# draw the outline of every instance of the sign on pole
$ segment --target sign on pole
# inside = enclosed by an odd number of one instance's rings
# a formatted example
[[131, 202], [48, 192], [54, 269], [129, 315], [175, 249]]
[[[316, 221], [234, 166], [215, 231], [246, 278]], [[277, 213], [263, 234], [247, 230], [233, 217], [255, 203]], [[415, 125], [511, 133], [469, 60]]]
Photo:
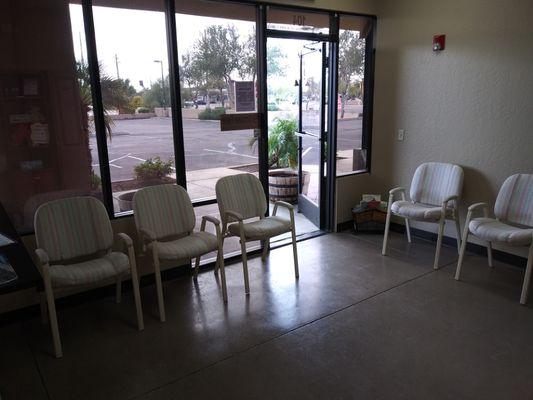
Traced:
[[235, 95], [235, 112], [251, 112], [255, 111], [255, 90], [253, 81], [234, 81]]

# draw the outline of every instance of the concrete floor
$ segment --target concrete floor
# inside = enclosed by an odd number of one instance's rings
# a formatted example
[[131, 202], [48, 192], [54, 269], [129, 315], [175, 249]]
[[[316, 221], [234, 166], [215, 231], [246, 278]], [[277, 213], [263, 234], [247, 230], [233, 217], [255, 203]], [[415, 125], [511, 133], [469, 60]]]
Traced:
[[533, 309], [518, 304], [523, 271], [498, 263], [492, 272], [483, 257], [471, 256], [466, 257], [462, 282], [456, 282], [453, 277], [457, 256], [455, 248], [443, 248], [440, 271], [432, 270], [434, 245], [419, 241], [407, 246], [403, 236], [392, 234], [389, 257], [380, 256], [381, 236], [356, 236], [348, 232], [326, 235], [299, 243], [300, 279], [295, 282], [290, 245], [274, 250], [265, 266], [258, 257], [250, 260], [251, 295], [244, 296], [241, 264], [237, 263], [227, 267], [229, 303], [223, 306], [219, 284], [211, 270], [201, 274], [196, 285], [188, 276], [164, 283], [168, 322], [158, 322], [154, 286], [146, 286], [142, 290], [146, 330], [136, 331], [132, 293], [126, 293], [122, 304], [115, 304], [111, 297], [59, 310], [59, 320], [65, 354], [63, 359], [53, 359], [49, 330], [36, 319], [0, 327], [0, 392], [3, 399], [304, 399], [524, 399], [533, 397]]

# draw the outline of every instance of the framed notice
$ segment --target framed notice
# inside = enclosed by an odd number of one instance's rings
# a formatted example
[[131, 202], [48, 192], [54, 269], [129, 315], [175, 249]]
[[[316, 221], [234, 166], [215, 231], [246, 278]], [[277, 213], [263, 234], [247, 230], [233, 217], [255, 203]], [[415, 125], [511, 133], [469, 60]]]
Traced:
[[236, 112], [251, 112], [255, 111], [255, 87], [253, 81], [234, 81], [235, 97], [235, 108]]

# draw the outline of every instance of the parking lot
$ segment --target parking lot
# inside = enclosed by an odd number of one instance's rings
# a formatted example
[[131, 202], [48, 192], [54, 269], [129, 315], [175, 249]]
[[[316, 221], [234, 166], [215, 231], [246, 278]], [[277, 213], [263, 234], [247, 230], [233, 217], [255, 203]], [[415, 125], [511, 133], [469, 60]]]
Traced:
[[[174, 146], [172, 138], [171, 118], [156, 118], [129, 120], [116, 120], [112, 129], [111, 139], [107, 142], [111, 175], [113, 181], [129, 180], [133, 178], [133, 168], [146, 159], [157, 156], [165, 160], [174, 157]], [[234, 166], [257, 163], [257, 149], [250, 146], [250, 140], [254, 134], [252, 130], [220, 132], [220, 121], [206, 121], [195, 119], [183, 119], [186, 166], [188, 171], [194, 171], [213, 168]], [[360, 147], [361, 139], [361, 119], [339, 120], [338, 129], [338, 150], [346, 150]], [[90, 139], [94, 170], [98, 173], [98, 154], [94, 133]], [[317, 156], [317, 147], [311, 144], [303, 149], [304, 159], [315, 160]]]

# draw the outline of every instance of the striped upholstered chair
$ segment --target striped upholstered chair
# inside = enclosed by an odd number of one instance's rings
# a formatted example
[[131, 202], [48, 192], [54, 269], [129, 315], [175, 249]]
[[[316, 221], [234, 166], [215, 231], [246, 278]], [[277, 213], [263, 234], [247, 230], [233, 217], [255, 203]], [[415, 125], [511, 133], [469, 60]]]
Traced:
[[[459, 252], [461, 236], [458, 208], [458, 202], [461, 195], [463, 182], [463, 171], [461, 167], [453, 164], [431, 162], [420, 165], [416, 170], [411, 184], [410, 193], [411, 202], [406, 200], [405, 189], [400, 187], [390, 190], [387, 216], [382, 251], [382, 255], [387, 255], [387, 243], [391, 216], [395, 215], [405, 219], [407, 237], [409, 244], [411, 240], [409, 220], [415, 220], [439, 224], [437, 246], [434, 261], [434, 269], [438, 269], [440, 252], [444, 233], [445, 223], [447, 219], [455, 221], [457, 233], [457, 248]], [[394, 202], [394, 196], [398, 192], [401, 196], [401, 200]]]
[[112, 250], [114, 240], [112, 227], [105, 208], [98, 199], [90, 197], [74, 197], [49, 202], [42, 205], [37, 209], [34, 222], [37, 245], [36, 253], [45, 288], [46, 303], [42, 303], [43, 319], [47, 309], [52, 333], [56, 357], [62, 357], [62, 350], [55, 307], [55, 297], [74, 290], [116, 283], [117, 291], [117, 303], [121, 298], [121, 284], [124, 279], [131, 276], [137, 314], [138, 329], [143, 331], [144, 327], [135, 257], [131, 238], [122, 232], [117, 235], [127, 250], [128, 255]]
[[[488, 203], [478, 203], [471, 205], [468, 209], [466, 224], [464, 230], [461, 249], [456, 271], [455, 279], [459, 281], [468, 237], [471, 234], [487, 242], [488, 266], [493, 267], [492, 254], [492, 243], [497, 242], [515, 246], [529, 246], [528, 258], [521, 296], [520, 303], [524, 305], [527, 301], [533, 265], [533, 174], [516, 174], [507, 178], [504, 182], [497, 197], [494, 209], [495, 218], [488, 218]], [[471, 218], [476, 210], [483, 210], [484, 218]]]
[[[246, 249], [246, 241], [263, 241], [263, 249], [262, 260], [265, 261], [269, 248], [269, 238], [288, 232], [292, 232], [292, 239], [295, 275], [299, 278], [297, 249], [293, 206], [285, 202], [279, 201], [275, 202], [272, 216], [265, 217], [268, 205], [262, 185], [258, 178], [251, 174], [240, 174], [232, 176], [228, 176], [218, 180], [216, 186], [216, 195], [222, 222], [222, 244], [225, 237], [232, 236], [240, 237], [245, 288], [245, 294], [250, 293]], [[288, 208], [290, 216], [289, 221], [276, 215], [279, 206]], [[252, 219], [254, 221], [245, 221]]]
[[[137, 191], [133, 198], [133, 207], [136, 226], [143, 244], [152, 252], [160, 317], [161, 322], [166, 320], [160, 268], [160, 260], [171, 261], [188, 261], [195, 258], [194, 278], [197, 278], [201, 256], [214, 251], [218, 252], [217, 260], [220, 265], [223, 301], [227, 302], [227, 295], [223, 256], [220, 237], [220, 222], [212, 216], [203, 216], [199, 233], [194, 231], [196, 220], [194, 210], [189, 196], [185, 189], [180, 186], [171, 184], [147, 187]], [[215, 224], [216, 236], [205, 231], [207, 221]]]

